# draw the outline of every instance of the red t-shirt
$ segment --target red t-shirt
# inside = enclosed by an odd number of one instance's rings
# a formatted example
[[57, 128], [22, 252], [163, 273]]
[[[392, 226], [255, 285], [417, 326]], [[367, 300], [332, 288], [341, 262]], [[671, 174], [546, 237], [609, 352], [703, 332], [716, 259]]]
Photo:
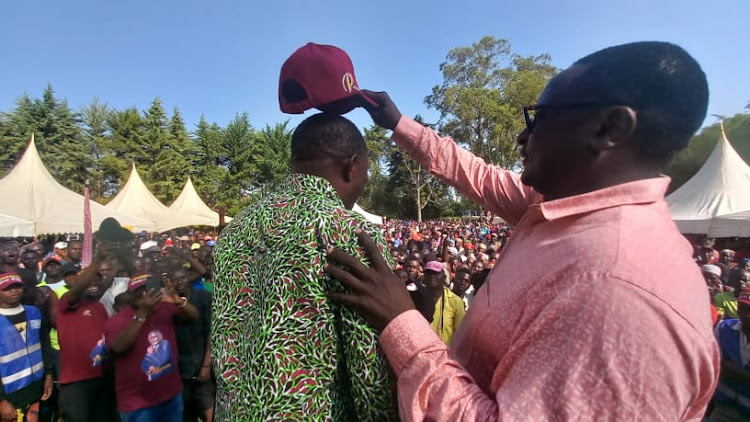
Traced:
[[60, 384], [67, 384], [79, 381], [96, 378], [102, 376], [104, 371], [103, 366], [107, 355], [104, 343], [103, 327], [108, 318], [106, 310], [100, 302], [92, 301], [82, 298], [73, 307], [68, 303], [69, 292], [60, 299], [57, 310], [57, 326], [60, 349]]
[[[135, 344], [126, 354], [115, 356], [116, 389], [119, 412], [128, 412], [148, 408], [164, 402], [174, 397], [183, 390], [178, 365], [178, 355], [174, 324], [179, 311], [176, 305], [161, 303], [156, 305], [147, 319], [142, 325]], [[135, 311], [129, 307], [110, 318], [104, 326], [105, 339], [108, 347], [118, 336], [132, 321]]]

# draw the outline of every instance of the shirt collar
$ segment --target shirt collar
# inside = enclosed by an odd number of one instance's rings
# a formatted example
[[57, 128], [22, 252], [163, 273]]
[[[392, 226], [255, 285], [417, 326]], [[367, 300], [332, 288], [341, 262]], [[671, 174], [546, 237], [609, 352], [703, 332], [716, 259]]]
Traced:
[[582, 214], [623, 205], [646, 204], [657, 202], [663, 200], [671, 179], [666, 176], [655, 178], [644, 179], [617, 185], [591, 192], [532, 205], [529, 211], [535, 214], [536, 219], [542, 219], [550, 221], [570, 216]]
[[327, 179], [309, 174], [295, 173], [287, 177], [281, 184], [281, 189], [290, 191], [327, 197], [335, 202], [342, 207], [344, 207], [342, 200], [331, 184]]

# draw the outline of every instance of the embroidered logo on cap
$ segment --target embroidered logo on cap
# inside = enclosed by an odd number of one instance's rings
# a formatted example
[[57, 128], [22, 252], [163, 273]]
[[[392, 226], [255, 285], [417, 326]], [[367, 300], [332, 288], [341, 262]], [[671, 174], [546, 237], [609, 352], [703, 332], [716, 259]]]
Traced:
[[353, 88], [355, 87], [354, 78], [352, 74], [348, 72], [346, 73], [345, 73], [342, 79], [342, 84], [345, 91], [349, 93], [352, 93]]

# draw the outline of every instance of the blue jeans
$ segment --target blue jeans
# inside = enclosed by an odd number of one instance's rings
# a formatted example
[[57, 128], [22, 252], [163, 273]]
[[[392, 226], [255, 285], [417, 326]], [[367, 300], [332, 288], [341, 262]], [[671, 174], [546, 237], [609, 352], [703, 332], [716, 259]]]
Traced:
[[167, 401], [151, 407], [130, 412], [120, 412], [121, 422], [182, 422], [183, 414], [183, 404], [182, 393], [179, 393], [173, 398]]

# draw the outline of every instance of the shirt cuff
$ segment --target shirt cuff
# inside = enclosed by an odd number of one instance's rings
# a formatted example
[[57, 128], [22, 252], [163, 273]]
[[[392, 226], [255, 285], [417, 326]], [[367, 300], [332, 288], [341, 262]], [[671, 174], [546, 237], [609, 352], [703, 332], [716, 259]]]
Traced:
[[392, 140], [400, 146], [405, 148], [409, 152], [413, 147], [411, 146], [419, 141], [422, 137], [423, 126], [409, 117], [402, 115], [392, 135]]
[[379, 337], [379, 341], [397, 378], [412, 358], [425, 349], [443, 348], [447, 350], [447, 346], [440, 339], [422, 315], [416, 310], [410, 310], [399, 315], [387, 325]]

